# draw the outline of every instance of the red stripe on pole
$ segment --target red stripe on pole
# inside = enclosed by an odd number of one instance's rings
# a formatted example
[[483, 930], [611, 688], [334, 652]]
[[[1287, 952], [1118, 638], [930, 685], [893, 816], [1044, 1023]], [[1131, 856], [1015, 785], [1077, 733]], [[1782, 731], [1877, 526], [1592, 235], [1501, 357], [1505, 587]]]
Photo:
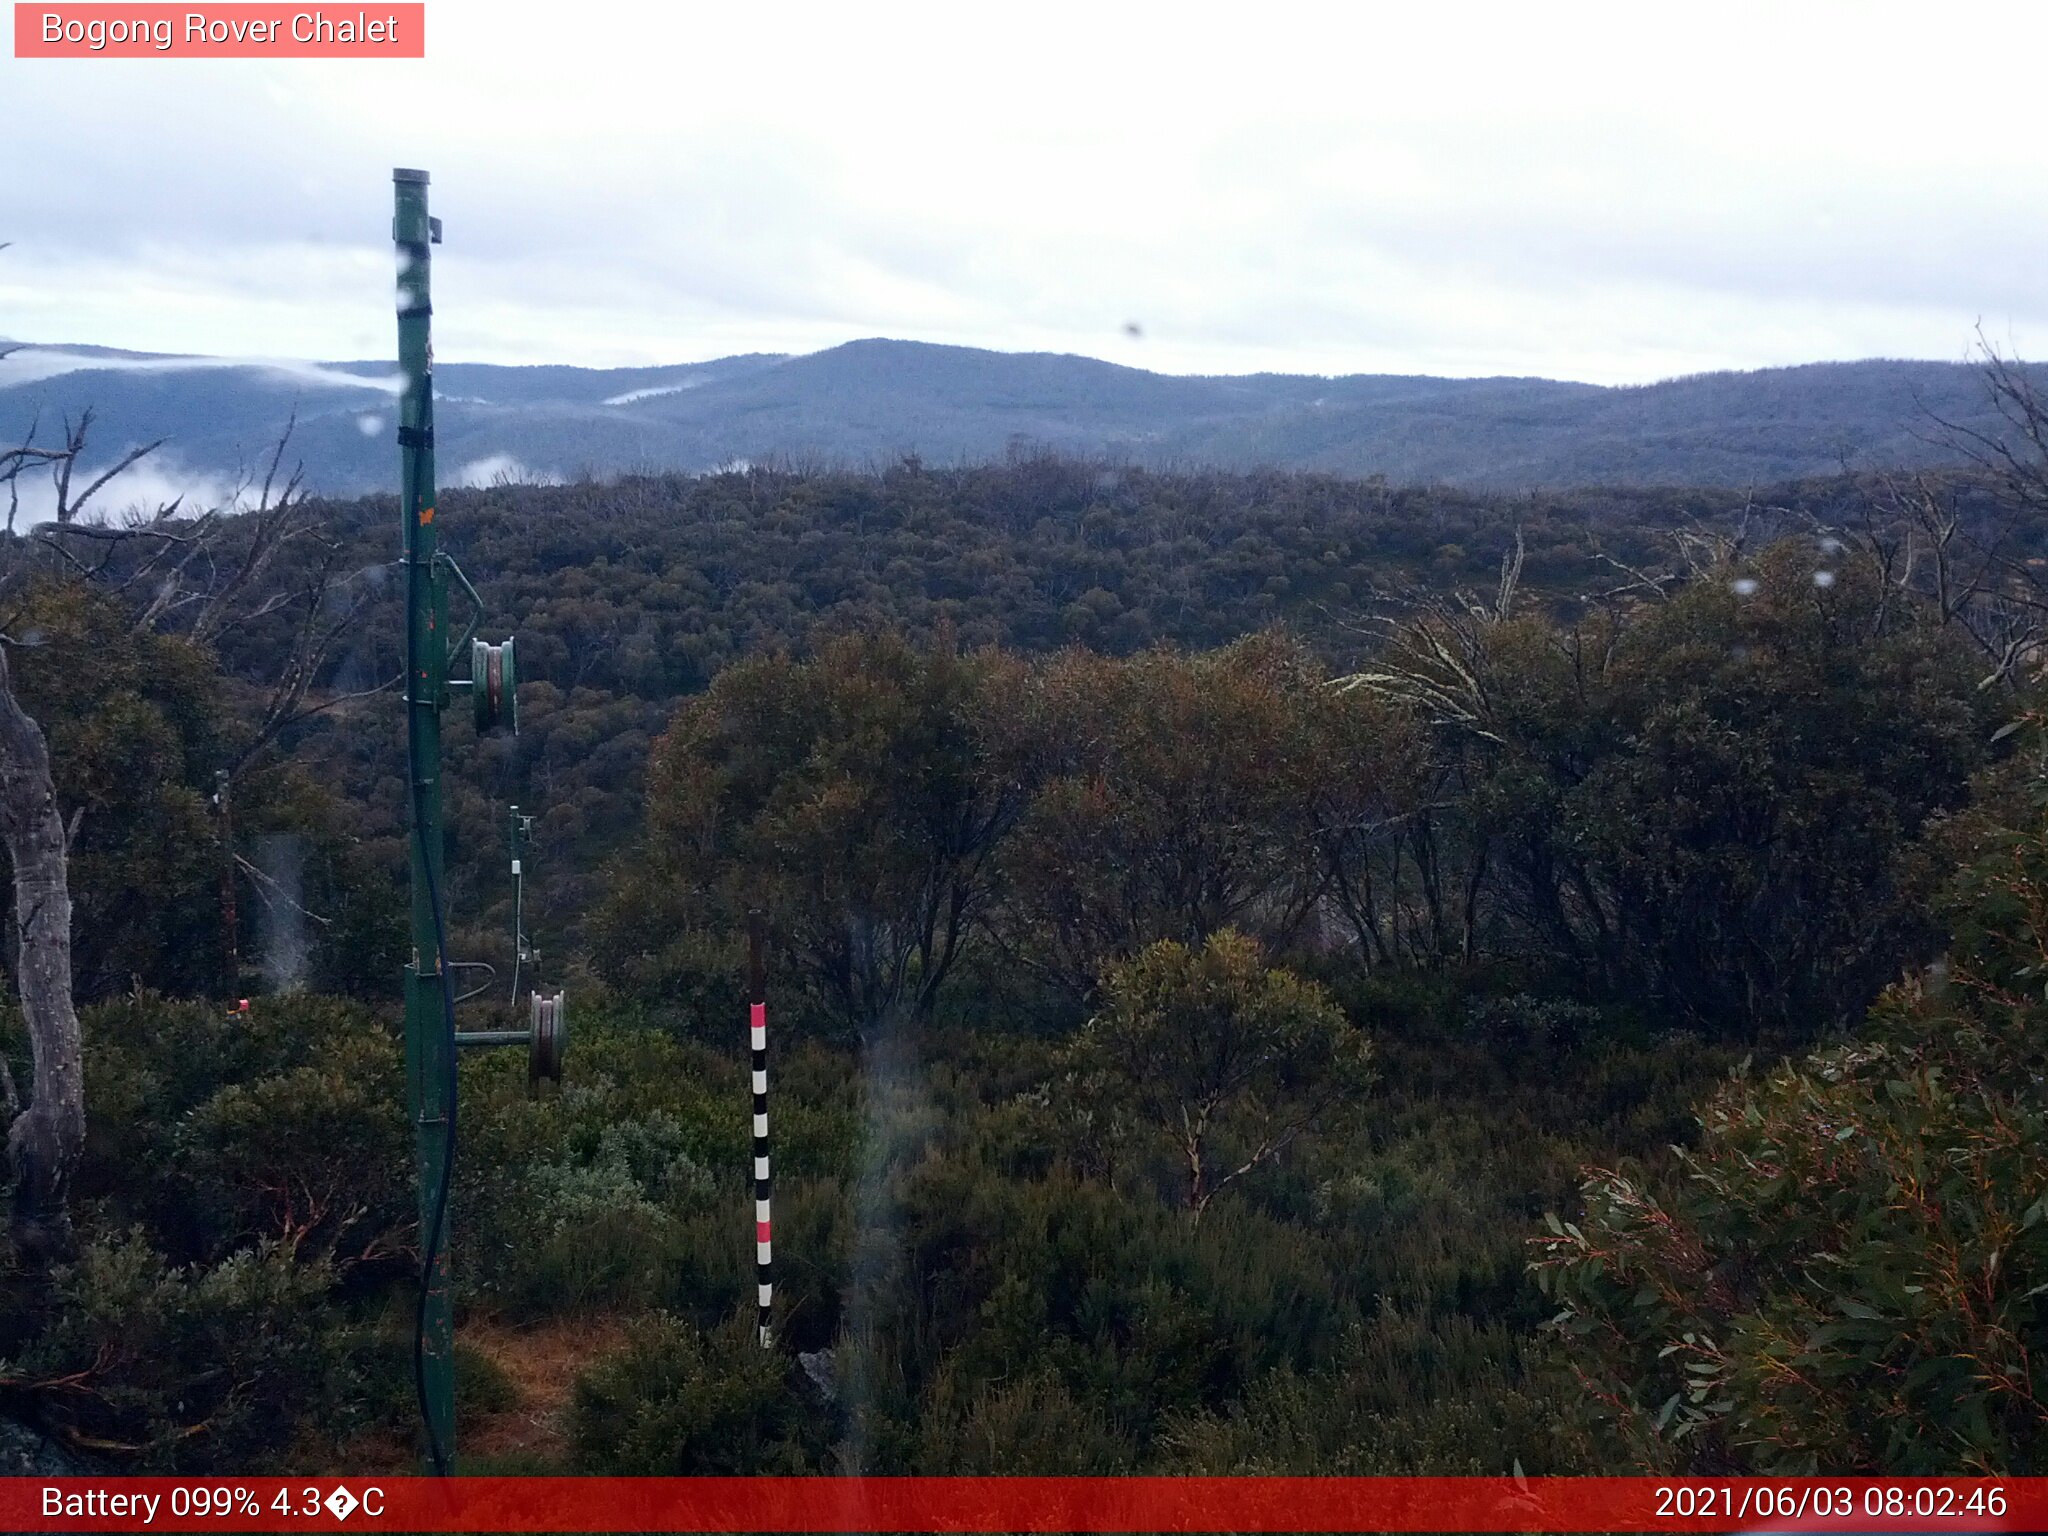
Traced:
[[757, 1221], [757, 1242], [766, 1243], [770, 1241], [771, 1222], [767, 1220]]
[[750, 1028], [765, 1028], [766, 1003], [756, 1002], [750, 1005]]
[[10, 1531], [252, 1531], [373, 1530], [416, 1532], [1483, 1532], [1984, 1531], [2048, 1528], [2048, 1479], [1686, 1478], [693, 1478], [659, 1479], [486, 1478], [212, 1479], [0, 1477], [0, 1527]]

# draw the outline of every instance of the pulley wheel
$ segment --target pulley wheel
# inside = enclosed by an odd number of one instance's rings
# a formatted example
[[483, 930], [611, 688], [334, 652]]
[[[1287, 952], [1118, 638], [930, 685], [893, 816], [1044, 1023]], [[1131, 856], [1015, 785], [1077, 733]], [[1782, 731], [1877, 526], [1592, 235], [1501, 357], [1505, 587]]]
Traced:
[[558, 992], [550, 997], [536, 992], [531, 995], [531, 1013], [529, 1039], [529, 1081], [536, 1084], [543, 1078], [560, 1082], [567, 1041], [566, 993]]
[[517, 735], [516, 674], [514, 640], [510, 638], [498, 646], [480, 640], [473, 642], [471, 675], [474, 722], [479, 734], [504, 725]]

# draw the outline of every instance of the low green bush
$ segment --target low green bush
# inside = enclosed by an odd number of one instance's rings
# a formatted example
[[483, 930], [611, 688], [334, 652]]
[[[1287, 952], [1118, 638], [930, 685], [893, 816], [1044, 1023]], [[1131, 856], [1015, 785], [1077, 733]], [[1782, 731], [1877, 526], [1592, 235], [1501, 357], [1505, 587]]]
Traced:
[[831, 1429], [828, 1416], [810, 1405], [791, 1380], [791, 1360], [779, 1351], [759, 1348], [749, 1308], [708, 1332], [671, 1316], [655, 1316], [636, 1327], [625, 1346], [586, 1372], [576, 1385], [571, 1414], [574, 1464], [579, 1472], [641, 1475], [790, 1474], [820, 1470]]
[[273, 1464], [308, 1424], [343, 1425], [359, 1395], [345, 1320], [329, 1299], [334, 1276], [325, 1261], [304, 1262], [285, 1244], [270, 1241], [209, 1266], [173, 1267], [137, 1233], [92, 1243], [54, 1279], [56, 1304], [48, 1328], [0, 1368], [17, 1393], [31, 1393], [41, 1421], [74, 1447], [121, 1458], [136, 1471], [232, 1471]]

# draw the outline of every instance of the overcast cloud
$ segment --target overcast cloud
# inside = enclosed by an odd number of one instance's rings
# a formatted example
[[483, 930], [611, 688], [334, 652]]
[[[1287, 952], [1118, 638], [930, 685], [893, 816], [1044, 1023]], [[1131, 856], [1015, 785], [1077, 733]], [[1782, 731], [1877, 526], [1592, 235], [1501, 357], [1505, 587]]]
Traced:
[[2048, 157], [2028, 78], [2048, 43], [2048, 12], [2037, 6], [1193, 4], [702, 5], [429, 0], [426, 61], [0, 60], [0, 136], [9, 190], [0, 226], [0, 336], [168, 352], [339, 359], [391, 353], [390, 167], [426, 166], [448, 241], [436, 254], [436, 351], [446, 360], [624, 365], [819, 348], [864, 335], [1078, 352], [1172, 372], [1513, 373], [1614, 382], [1832, 358], [1965, 356], [1978, 322], [1999, 346], [2048, 357]]

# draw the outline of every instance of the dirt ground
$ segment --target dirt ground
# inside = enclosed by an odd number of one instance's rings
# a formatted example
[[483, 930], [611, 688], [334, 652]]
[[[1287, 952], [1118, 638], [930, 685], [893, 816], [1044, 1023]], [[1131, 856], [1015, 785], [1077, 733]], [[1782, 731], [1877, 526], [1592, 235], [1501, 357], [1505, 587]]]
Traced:
[[514, 1458], [542, 1460], [556, 1467], [566, 1466], [568, 1446], [567, 1409], [576, 1379], [591, 1361], [619, 1346], [624, 1336], [624, 1321], [616, 1317], [579, 1317], [515, 1326], [473, 1320], [462, 1329], [462, 1341], [493, 1361], [507, 1376], [519, 1395], [516, 1404], [502, 1411], [472, 1415], [460, 1432], [460, 1452], [464, 1460]]
[[[613, 1316], [584, 1316], [515, 1325], [474, 1318], [464, 1320], [458, 1330], [459, 1345], [485, 1356], [505, 1375], [516, 1395], [510, 1407], [487, 1411], [470, 1410], [458, 1416], [459, 1459], [465, 1470], [546, 1473], [567, 1470], [569, 1443], [568, 1409], [576, 1380], [592, 1361], [622, 1344], [629, 1319]], [[420, 1471], [412, 1437], [381, 1433], [357, 1441], [344, 1451], [341, 1464], [351, 1473], [402, 1475]]]

